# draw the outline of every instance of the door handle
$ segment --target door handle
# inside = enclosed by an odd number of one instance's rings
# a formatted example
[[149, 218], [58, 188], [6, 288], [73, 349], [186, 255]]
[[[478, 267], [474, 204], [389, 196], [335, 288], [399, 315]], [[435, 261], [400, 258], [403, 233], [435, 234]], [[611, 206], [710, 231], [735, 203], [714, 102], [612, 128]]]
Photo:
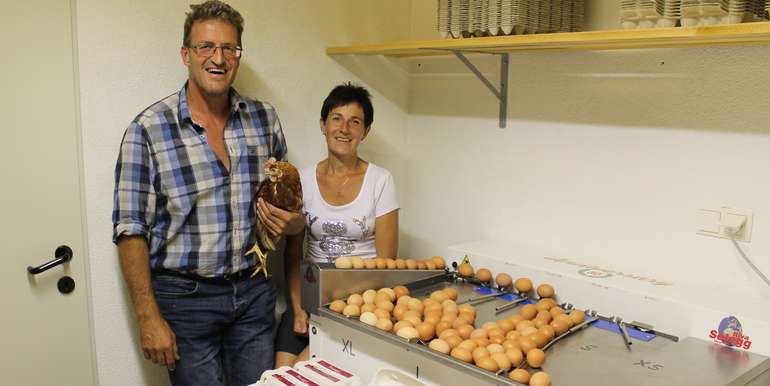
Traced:
[[30, 274], [35, 275], [43, 272], [49, 269], [67, 262], [71, 260], [73, 255], [71, 248], [65, 245], [63, 245], [56, 248], [55, 253], [55, 258], [37, 267], [28, 266], [27, 270]]

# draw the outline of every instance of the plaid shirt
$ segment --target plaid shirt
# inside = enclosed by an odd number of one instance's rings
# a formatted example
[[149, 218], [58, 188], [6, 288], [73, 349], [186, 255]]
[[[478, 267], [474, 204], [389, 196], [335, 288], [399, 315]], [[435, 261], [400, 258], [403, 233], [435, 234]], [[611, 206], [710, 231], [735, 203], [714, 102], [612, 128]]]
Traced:
[[215, 277], [251, 268], [256, 264], [254, 255], [243, 256], [256, 240], [254, 227], [257, 220], [255, 195], [259, 183], [264, 179], [263, 164], [270, 156], [285, 161], [287, 152], [284, 136], [275, 110], [270, 104], [244, 98], [231, 89], [231, 115], [224, 132], [224, 140], [231, 164], [229, 172], [208, 145], [205, 130], [194, 122], [188, 108], [186, 85], [180, 91], [154, 104], [138, 115], [125, 131], [116, 166], [113, 219], [113, 242], [123, 235], [143, 235], [148, 240], [151, 270], [165, 269], [207, 277]]

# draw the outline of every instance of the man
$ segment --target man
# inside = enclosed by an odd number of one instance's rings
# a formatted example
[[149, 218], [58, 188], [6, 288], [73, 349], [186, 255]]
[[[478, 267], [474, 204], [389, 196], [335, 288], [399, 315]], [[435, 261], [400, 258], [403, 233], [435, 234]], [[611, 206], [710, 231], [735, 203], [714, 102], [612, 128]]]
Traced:
[[181, 90], [152, 105], [137, 116], [127, 129], [122, 142], [116, 168], [113, 219], [113, 240], [118, 246], [121, 267], [139, 324], [141, 345], [145, 358], [168, 368], [172, 385], [224, 385], [238, 386], [256, 382], [264, 370], [272, 368], [273, 355], [272, 330], [275, 290], [270, 280], [263, 275], [250, 278], [257, 265], [255, 255], [243, 255], [256, 241], [254, 226], [259, 216], [273, 233], [294, 236], [305, 228], [302, 214], [284, 211], [255, 199], [257, 185], [264, 179], [263, 162], [271, 157], [285, 161], [287, 152], [284, 136], [275, 110], [269, 104], [241, 97], [232, 87], [242, 52], [243, 17], [227, 4], [215, 0], [192, 6], [185, 22], [181, 58], [188, 71], [188, 80]]

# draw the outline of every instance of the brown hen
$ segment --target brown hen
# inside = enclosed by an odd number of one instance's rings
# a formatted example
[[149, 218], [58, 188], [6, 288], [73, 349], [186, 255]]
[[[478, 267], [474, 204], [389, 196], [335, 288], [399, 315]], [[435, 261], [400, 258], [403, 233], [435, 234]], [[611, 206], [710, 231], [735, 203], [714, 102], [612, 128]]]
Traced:
[[[302, 209], [302, 189], [298, 170], [288, 162], [279, 161], [271, 158], [264, 164], [264, 170], [267, 177], [259, 186], [256, 198], [261, 198], [266, 202], [284, 210], [296, 212]], [[262, 271], [267, 278], [267, 253], [274, 251], [281, 236], [271, 234], [267, 227], [257, 218], [256, 228], [257, 232], [257, 243], [245, 254], [256, 253], [259, 263], [251, 277]]]

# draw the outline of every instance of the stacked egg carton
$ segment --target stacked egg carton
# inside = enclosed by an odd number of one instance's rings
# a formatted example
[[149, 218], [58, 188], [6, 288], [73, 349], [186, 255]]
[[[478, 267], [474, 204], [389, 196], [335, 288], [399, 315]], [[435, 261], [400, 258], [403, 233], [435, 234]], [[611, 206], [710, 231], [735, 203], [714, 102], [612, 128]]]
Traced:
[[637, 29], [661, 27], [672, 27], [676, 26], [681, 16], [681, 12], [682, 0], [621, 0], [621, 24], [624, 29]]
[[692, 26], [722, 24], [730, 24], [768, 20], [765, 10], [766, 0], [682, 0], [682, 26]]
[[479, 36], [581, 31], [583, 23], [585, 0], [438, 0], [438, 30], [442, 37], [451, 37], [455, 38]]

